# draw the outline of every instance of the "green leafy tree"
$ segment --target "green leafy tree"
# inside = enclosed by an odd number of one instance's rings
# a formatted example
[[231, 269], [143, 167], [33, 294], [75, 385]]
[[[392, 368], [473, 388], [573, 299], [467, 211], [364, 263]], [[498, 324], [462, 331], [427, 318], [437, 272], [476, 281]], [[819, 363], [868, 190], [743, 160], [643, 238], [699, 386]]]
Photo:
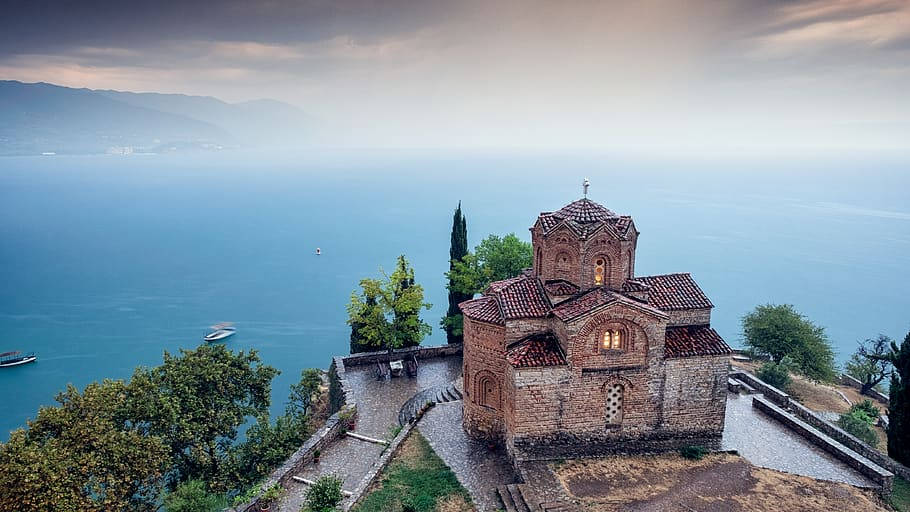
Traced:
[[894, 369], [891, 377], [889, 403], [888, 454], [896, 460], [906, 465], [910, 465], [910, 334], [909, 332], [899, 347], [893, 341], [891, 345], [892, 349], [889, 357]]
[[[448, 343], [463, 343], [463, 317], [458, 307], [461, 302], [471, 299], [474, 295], [459, 291], [453, 284], [453, 280], [449, 277], [448, 290], [448, 309], [446, 315], [442, 318], [440, 325], [446, 332]], [[466, 220], [461, 209], [460, 200], [454, 214], [451, 235], [449, 260], [450, 264], [449, 272], [454, 270], [456, 263], [461, 261], [468, 253]]]
[[795, 310], [792, 305], [777, 305], [769, 304], [760, 306], [742, 318], [742, 332], [746, 343], [756, 354], [770, 357], [772, 361], [780, 361], [784, 356], [789, 356], [801, 374], [818, 381], [832, 381], [835, 375], [834, 354], [823, 327], [817, 326]]
[[[415, 282], [414, 272], [403, 255], [398, 258], [395, 270], [390, 276], [383, 273], [384, 279], [361, 279], [361, 293], [353, 292], [347, 308], [349, 316], [348, 325], [359, 325], [358, 336], [364, 345], [379, 349], [384, 348], [390, 351], [399, 348], [418, 345], [431, 331], [430, 326], [420, 319], [419, 313], [422, 308], [430, 309], [431, 304], [424, 302], [423, 287]], [[368, 303], [371, 297], [376, 299], [375, 307]]]
[[74, 510], [96, 512], [112, 510], [125, 511], [151, 511], [156, 509], [168, 461], [168, 450], [161, 438], [149, 434], [129, 420], [128, 387], [121, 380], [89, 384], [81, 394], [72, 384], [55, 398], [59, 406], [41, 408], [35, 420], [29, 421], [28, 428], [14, 431], [6, 444], [0, 444], [0, 510]]
[[891, 374], [892, 363], [888, 357], [893, 339], [881, 334], [873, 339], [867, 339], [859, 343], [857, 349], [851, 356], [845, 366], [847, 374], [859, 380], [862, 384], [860, 393], [865, 394], [875, 387]]
[[376, 321], [379, 317], [383, 317], [382, 311], [378, 304], [379, 297], [371, 293], [378, 293], [379, 287], [372, 287], [363, 290], [363, 310], [360, 316], [361, 319], [351, 322], [350, 349], [351, 354], [373, 350], [367, 338], [368, 328], [370, 324], [369, 319]]
[[794, 370], [795, 366], [792, 360], [789, 356], [784, 356], [780, 361], [776, 362], [772, 361], [766, 363], [758, 370], [757, 375], [763, 381], [783, 391], [788, 391], [791, 383], [790, 372]]
[[219, 511], [224, 507], [225, 501], [222, 495], [209, 493], [204, 482], [200, 480], [189, 480], [178, 485], [174, 491], [166, 495], [164, 499], [164, 507], [167, 512], [215, 512]]
[[518, 276], [524, 268], [529, 268], [532, 264], [532, 245], [521, 240], [513, 233], [501, 238], [495, 235], [490, 235], [477, 246], [473, 254], [469, 253], [460, 260], [453, 262], [452, 268], [446, 275], [449, 280], [449, 289], [473, 297], [475, 293], [480, 293], [492, 282]]
[[178, 357], [165, 352], [163, 365], [150, 369], [137, 369], [131, 381], [132, 406], [136, 415], [151, 433], [162, 438], [168, 446], [175, 466], [177, 480], [203, 479], [214, 489], [221, 490], [229, 489], [232, 483], [222, 480], [229, 449], [237, 438], [238, 428], [249, 418], [267, 417], [270, 400], [271, 381], [279, 372], [275, 369], [263, 364], [255, 351], [233, 353], [222, 345], [202, 345], [194, 350], [182, 350]]
[[317, 479], [311, 487], [307, 490], [306, 497], [306, 501], [310, 511], [315, 512], [329, 512], [334, 511], [341, 502], [343, 498], [342, 490], [343, 480], [335, 475], [324, 475]]
[[228, 475], [225, 479], [241, 487], [249, 486], [263, 478], [275, 467], [279, 465], [307, 440], [312, 432], [311, 421], [313, 399], [319, 392], [321, 381], [321, 372], [317, 369], [302, 370], [300, 382], [291, 385], [288, 404], [285, 409], [285, 414], [277, 417], [273, 425], [267, 415], [261, 415], [257, 420], [246, 432], [246, 438], [244, 442], [232, 445], [229, 451], [228, 460], [222, 472]]

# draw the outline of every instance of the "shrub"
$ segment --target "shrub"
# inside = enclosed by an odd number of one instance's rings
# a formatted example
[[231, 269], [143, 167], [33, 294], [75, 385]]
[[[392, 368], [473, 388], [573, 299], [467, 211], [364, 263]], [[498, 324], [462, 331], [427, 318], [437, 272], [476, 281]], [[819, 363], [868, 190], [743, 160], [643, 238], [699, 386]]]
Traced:
[[837, 423], [842, 429], [861, 440], [872, 447], [876, 447], [878, 443], [877, 437], [870, 424], [867, 420], [868, 417], [862, 411], [852, 410], [841, 415]]
[[794, 365], [792, 361], [789, 357], [785, 357], [778, 362], [768, 362], [761, 366], [757, 373], [758, 377], [765, 382], [783, 391], [787, 391], [791, 383], [790, 372], [794, 369]]
[[165, 509], [169, 512], [209, 512], [219, 510], [222, 505], [223, 500], [221, 496], [209, 493], [206, 488], [206, 484], [200, 480], [189, 480], [178, 485], [174, 491], [166, 495], [164, 499], [164, 503]]
[[341, 488], [343, 483], [342, 479], [333, 475], [324, 475], [315, 481], [315, 482], [308, 490], [306, 496], [306, 504], [310, 511], [315, 512], [328, 512], [333, 511], [342, 500], [343, 496]]
[[778, 305], [769, 304], [759, 306], [742, 318], [743, 336], [747, 346], [753, 349], [756, 354], [769, 356], [773, 361], [781, 361], [786, 355], [791, 357], [795, 367], [800, 373], [813, 380], [820, 381], [832, 381], [835, 375], [834, 358], [833, 350], [823, 328], [815, 324], [802, 315], [791, 305]]
[[705, 447], [698, 445], [689, 445], [680, 449], [680, 455], [686, 459], [695, 460], [700, 460], [709, 452]]
[[850, 414], [855, 414], [862, 417], [865, 421], [871, 425], [874, 425], [877, 421], [881, 413], [877, 406], [869, 399], [865, 399], [860, 403], [852, 405], [849, 411]]

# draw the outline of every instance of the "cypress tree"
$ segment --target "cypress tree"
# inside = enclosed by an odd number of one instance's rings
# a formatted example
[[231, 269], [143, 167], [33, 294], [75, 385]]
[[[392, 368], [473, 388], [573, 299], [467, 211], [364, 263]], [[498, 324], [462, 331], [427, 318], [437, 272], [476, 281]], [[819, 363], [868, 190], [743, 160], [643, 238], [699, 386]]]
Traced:
[[[453, 290], [453, 284], [450, 278], [448, 285], [448, 309], [445, 317], [441, 320], [440, 325], [446, 332], [448, 343], [461, 343], [463, 339], [463, 318], [458, 307], [459, 303], [471, 299], [472, 295], [461, 293]], [[454, 213], [450, 245], [450, 272], [454, 267], [454, 263], [461, 260], [468, 253], [467, 246], [467, 235], [466, 220], [461, 209], [460, 200]]]
[[888, 442], [888, 453], [890, 457], [906, 465], [910, 464], [910, 333], [908, 333], [900, 347], [892, 342], [892, 348], [891, 361], [894, 367], [891, 380], [890, 391]]

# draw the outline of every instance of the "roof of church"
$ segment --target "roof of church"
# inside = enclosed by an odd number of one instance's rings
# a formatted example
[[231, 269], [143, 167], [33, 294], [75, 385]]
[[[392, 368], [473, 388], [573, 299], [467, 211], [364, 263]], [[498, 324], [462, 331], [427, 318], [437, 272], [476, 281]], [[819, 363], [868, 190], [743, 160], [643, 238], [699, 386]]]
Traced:
[[501, 325], [505, 324], [504, 319], [497, 300], [493, 297], [489, 296], [486, 296], [466, 301], [459, 304], [460, 309], [465, 316], [479, 321]]
[[646, 304], [618, 293], [609, 290], [603, 287], [597, 287], [588, 290], [559, 304], [552, 309], [552, 313], [563, 321], [567, 321], [587, 313], [600, 306], [615, 302], [622, 302], [626, 304], [632, 305], [637, 308], [647, 310], [659, 316], [667, 316], [664, 312], [655, 307], [651, 304]]
[[539, 221], [545, 234], [564, 224], [584, 238], [591, 234], [605, 224], [612, 226], [620, 236], [626, 237], [632, 222], [630, 216], [621, 216], [599, 204], [586, 198], [575, 201], [554, 212], [544, 212], [540, 214]]
[[665, 350], [665, 357], [672, 358], [713, 355], [723, 355], [732, 353], [732, 350], [714, 329], [706, 325], [694, 326], [670, 327], [666, 329]]
[[507, 349], [506, 358], [510, 365], [520, 368], [554, 366], [566, 364], [565, 356], [562, 351], [558, 340], [552, 332], [532, 334], [513, 344]]
[[665, 311], [692, 309], [713, 308], [714, 306], [688, 273], [675, 273], [675, 274], [635, 277], [635, 280], [649, 287], [649, 304]]
[[576, 285], [563, 279], [547, 280], [544, 285], [545, 290], [551, 295], [560, 296], [572, 295], [579, 292], [580, 288]]
[[524, 274], [517, 277], [491, 283], [484, 295], [498, 297], [504, 319], [528, 318], [543, 317], [547, 315], [551, 308], [550, 302], [539, 280], [535, 276]]

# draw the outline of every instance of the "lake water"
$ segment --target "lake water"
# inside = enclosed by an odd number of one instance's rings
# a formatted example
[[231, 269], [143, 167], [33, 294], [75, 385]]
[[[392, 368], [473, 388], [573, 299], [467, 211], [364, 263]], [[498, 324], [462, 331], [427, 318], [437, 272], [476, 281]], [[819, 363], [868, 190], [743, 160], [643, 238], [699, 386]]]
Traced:
[[423, 316], [435, 329], [427, 344], [445, 343], [437, 321], [446, 309], [445, 281], [452, 210], [462, 199], [472, 246], [489, 233], [515, 232], [524, 239], [539, 212], [557, 209], [580, 196], [582, 177], [591, 178], [591, 198], [622, 214], [632, 215], [640, 232], [636, 269], [638, 275], [690, 271], [716, 305], [712, 323], [731, 345], [739, 346], [739, 318], [757, 303], [789, 303], [826, 328], [843, 361], [858, 339], [882, 333], [901, 339], [910, 327], [908, 256], [910, 252], [910, 177], [906, 160], [894, 158], [683, 160], [554, 155], [471, 155], [359, 152], [344, 154], [288, 155], [237, 153], [183, 156], [3, 158], [0, 168], [0, 350], [36, 351], [38, 363], [0, 371], [0, 438], [20, 426], [69, 382], [79, 386], [104, 378], [127, 378], [137, 365], [158, 365], [164, 352], [197, 345], [208, 324], [235, 321], [239, 332], [227, 345], [235, 349], [257, 349], [265, 362], [283, 371], [273, 383], [275, 412], [282, 410], [288, 387], [305, 367], [327, 367], [330, 356], [349, 350], [345, 306], [359, 279], [393, 267], [397, 254], [407, 254], [433, 308]]

